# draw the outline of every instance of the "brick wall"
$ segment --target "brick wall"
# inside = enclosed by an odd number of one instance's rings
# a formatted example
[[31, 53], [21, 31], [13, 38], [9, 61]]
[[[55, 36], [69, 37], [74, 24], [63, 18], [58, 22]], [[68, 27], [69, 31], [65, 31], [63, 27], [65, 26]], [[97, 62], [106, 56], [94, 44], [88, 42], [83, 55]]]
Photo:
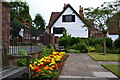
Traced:
[[7, 3], [3, 2], [2, 3], [2, 44], [4, 44], [5, 45], [7, 49], [7, 54], [8, 52], [10, 41], [10, 23], [9, 25], [10, 21], [10, 7]]
[[[0, 72], [2, 70], [2, 53], [1, 55], [2, 51], [2, 2], [0, 0]], [[0, 77], [2, 77], [2, 74], [0, 73]]]

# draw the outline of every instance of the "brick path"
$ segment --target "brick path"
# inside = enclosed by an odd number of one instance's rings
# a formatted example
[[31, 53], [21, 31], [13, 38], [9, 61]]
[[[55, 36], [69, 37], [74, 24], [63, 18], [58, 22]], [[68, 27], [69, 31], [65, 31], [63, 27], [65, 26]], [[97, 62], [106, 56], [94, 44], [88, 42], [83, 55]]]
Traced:
[[93, 60], [90, 56], [85, 53], [76, 54], [72, 53], [69, 53], [69, 56], [65, 63], [65, 64], [62, 70], [61, 75], [60, 75], [58, 80], [98, 80], [96, 79], [103, 80], [118, 80], [117, 77], [118, 76], [116, 76], [112, 73], [110, 72], [106, 69], [99, 64], [101, 63], [97, 63], [99, 62]]

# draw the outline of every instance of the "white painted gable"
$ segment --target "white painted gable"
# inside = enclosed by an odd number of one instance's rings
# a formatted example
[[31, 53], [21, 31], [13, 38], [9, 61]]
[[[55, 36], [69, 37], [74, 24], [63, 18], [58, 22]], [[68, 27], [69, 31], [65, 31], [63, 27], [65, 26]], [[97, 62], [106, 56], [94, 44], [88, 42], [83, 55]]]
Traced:
[[[54, 24], [51, 28], [51, 33], [53, 33], [53, 27], [63, 27], [67, 30], [67, 34], [69, 34], [73, 37], [87, 38], [88, 38], [88, 28], [86, 27], [82, 27], [85, 25], [82, 21], [74, 12], [70, 7], [68, 7], [59, 18]], [[62, 15], [71, 15], [69, 14], [74, 15], [75, 15], [75, 22], [62, 22]], [[55, 34], [55, 36], [59, 36], [58, 37], [63, 35], [61, 34]]]

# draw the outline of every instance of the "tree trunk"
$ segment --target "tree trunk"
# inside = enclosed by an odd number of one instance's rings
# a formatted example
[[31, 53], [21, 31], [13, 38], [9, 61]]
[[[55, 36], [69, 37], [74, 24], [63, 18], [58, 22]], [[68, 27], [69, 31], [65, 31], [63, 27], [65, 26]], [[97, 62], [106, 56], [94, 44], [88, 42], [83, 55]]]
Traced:
[[106, 52], [106, 34], [104, 34], [104, 55], [108, 54]]

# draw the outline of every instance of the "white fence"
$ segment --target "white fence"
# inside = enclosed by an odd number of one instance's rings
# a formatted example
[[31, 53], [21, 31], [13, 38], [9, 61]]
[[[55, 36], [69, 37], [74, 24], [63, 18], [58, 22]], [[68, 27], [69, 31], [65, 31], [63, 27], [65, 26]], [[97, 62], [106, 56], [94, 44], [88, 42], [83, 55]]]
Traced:
[[9, 54], [19, 54], [19, 53], [21, 49], [25, 50], [28, 54], [31, 53], [35, 53], [41, 51], [41, 46], [9, 46]]

